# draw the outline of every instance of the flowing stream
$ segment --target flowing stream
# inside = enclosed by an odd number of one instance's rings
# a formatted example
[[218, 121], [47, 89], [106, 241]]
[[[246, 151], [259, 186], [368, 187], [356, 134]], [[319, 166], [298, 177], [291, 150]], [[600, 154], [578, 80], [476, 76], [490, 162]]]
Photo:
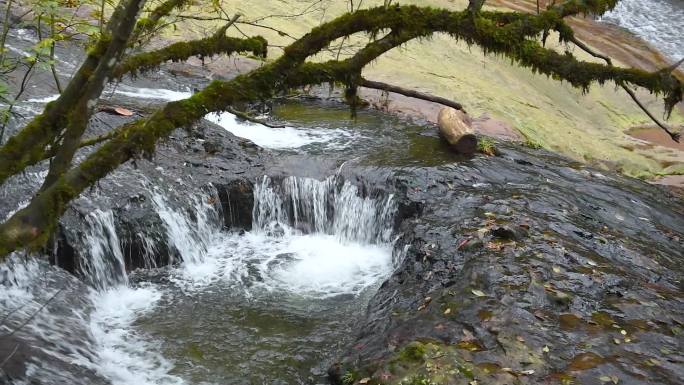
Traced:
[[[194, 212], [185, 212], [174, 209], [161, 189], [150, 187], [150, 197], [164, 225], [169, 243], [183, 260], [170, 268], [141, 271], [129, 276], [123, 266], [123, 254], [112, 211], [95, 210], [87, 217], [83, 241], [88, 257], [82, 267], [90, 294], [82, 297], [82, 305], [66, 317], [58, 303], [49, 301], [54, 292], [41, 292], [39, 288], [49, 284], [44, 277], [62, 273], [33, 259], [28, 263], [17, 261], [3, 266], [5, 290], [0, 290], [3, 309], [20, 309], [9, 319], [26, 319], [44, 303], [56, 306], [37, 312], [37, 318], [19, 330], [22, 335], [35, 335], [38, 341], [47, 336], [57, 346], [44, 350], [97, 372], [116, 385], [149, 384], [320, 383], [325, 381], [325, 370], [333, 355], [346, 346], [353, 334], [348, 331], [362, 314], [373, 288], [392, 271], [392, 227], [395, 205], [392, 197], [362, 197], [356, 186], [334, 176], [322, 181], [292, 176], [277, 182], [265, 176], [255, 188], [254, 230], [240, 235], [222, 230], [221, 213], [210, 203], [210, 195], [197, 197], [187, 204]], [[48, 368], [50, 360], [34, 356], [32, 364], [33, 376], [42, 380], [53, 377], [59, 371]], [[90, 331], [89, 342], [83, 351], [83, 341], [70, 343], [67, 336], [79, 326]], [[60, 375], [74, 375], [73, 383], [80, 383], [76, 371]], [[5, 324], [9, 331], [19, 326], [10, 322]]]
[[[164, 384], [324, 383], [331, 360], [352, 341], [354, 324], [361, 319], [371, 294], [392, 271], [393, 218], [397, 207], [393, 197], [367, 193], [336, 175], [321, 180], [299, 177], [273, 179], [266, 176], [255, 182], [252, 232], [236, 233], [225, 230], [213, 188], [197, 196], [181, 196], [145, 179], [143, 183], [149, 199], [162, 222], [165, 240], [172, 258], [170, 267], [156, 268], [153, 261], [157, 248], [153, 234], [139, 233], [145, 247], [147, 269], [128, 273], [124, 260], [123, 243], [116, 226], [116, 214], [110, 210], [93, 209], [84, 219], [82, 237], [81, 281], [36, 259], [14, 256], [12, 262], [2, 265], [0, 299], [4, 331], [34, 342], [42, 354], [30, 353], [28, 378], [39, 379], [45, 383], [91, 383], [82, 373], [92, 373], [115, 385]], [[206, 117], [234, 133], [248, 137], [263, 146], [281, 150], [304, 151], [308, 148], [344, 148], [356, 134], [341, 128], [319, 127], [289, 127], [279, 130], [239, 122], [230, 113]], [[120, 86], [108, 92], [136, 99], [173, 100], [189, 96], [189, 92]], [[27, 105], [39, 107], [55, 98], [49, 95], [28, 100]], [[70, 370], [50, 366], [53, 357], [73, 364]], [[35, 185], [43, 180], [37, 172]]]

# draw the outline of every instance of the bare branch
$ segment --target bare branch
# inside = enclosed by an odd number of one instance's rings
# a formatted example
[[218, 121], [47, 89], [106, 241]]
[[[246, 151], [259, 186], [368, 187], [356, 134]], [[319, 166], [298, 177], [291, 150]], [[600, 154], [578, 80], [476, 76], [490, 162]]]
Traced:
[[362, 77], [359, 82], [360, 86], [368, 88], [376, 89], [399, 94], [409, 97], [429, 101], [453, 108], [461, 111], [466, 112], [461, 104], [457, 102], [444, 98], [401, 87], [380, 82], [368, 80]]
[[[657, 126], [663, 130], [670, 136], [672, 140], [678, 143], [682, 134], [673, 131], [650, 112], [646, 106], [641, 102], [633, 91], [621, 81], [617, 81], [617, 83], [630, 97], [637, 105]], [[594, 50], [573, 36], [569, 41], [573, 43], [578, 47], [584, 51], [595, 57], [603, 59], [607, 64], [609, 66], [613, 66], [611, 58]], [[665, 72], [669, 73], [673, 72], [676, 68], [684, 62], [684, 58], [672, 66], [671, 66], [664, 69]]]

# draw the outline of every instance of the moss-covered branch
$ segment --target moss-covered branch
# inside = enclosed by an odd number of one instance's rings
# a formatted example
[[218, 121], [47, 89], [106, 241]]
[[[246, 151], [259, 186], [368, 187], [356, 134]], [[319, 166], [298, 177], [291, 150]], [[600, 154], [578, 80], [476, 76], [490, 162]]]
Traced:
[[[284, 50], [284, 55], [274, 62], [229, 81], [214, 81], [203, 90], [186, 99], [169, 103], [146, 119], [122, 127], [120, 133], [105, 143], [82, 163], [61, 176], [58, 180], [0, 227], [0, 257], [21, 247], [36, 248], [44, 244], [67, 205], [85, 189], [126, 161], [143, 153], [152, 153], [158, 139], [169, 135], [175, 128], [188, 126], [210, 112], [222, 111], [237, 103], [268, 99], [278, 92], [303, 85], [333, 82], [341, 82], [353, 88], [359, 84], [362, 68], [389, 50], [412, 39], [424, 37], [440, 32], [481, 47], [487, 52], [508, 57], [521, 66], [569, 83], [585, 90], [594, 82], [612, 81], [632, 84], [663, 95], [668, 109], [682, 99], [682, 86], [676, 78], [666, 72], [649, 72], [580, 61], [569, 54], [563, 54], [543, 47], [536, 39], [538, 34], [563, 25], [561, 15], [555, 10], [522, 17], [516, 13], [479, 11], [475, 14], [411, 6], [405, 7], [394, 6], [370, 9], [348, 14], [316, 28]], [[382, 38], [369, 44], [348, 60], [321, 63], [304, 62], [307, 58], [318, 53], [336, 39], [360, 32], [377, 34], [381, 31], [391, 31]], [[598, 4], [587, 0], [584, 5]]]
[[126, 48], [131, 33], [136, 23], [136, 19], [144, 0], [129, 0], [116, 24], [111, 24], [111, 33], [112, 37], [96, 68], [91, 73], [77, 100], [72, 103], [73, 107], [67, 115], [67, 122], [61, 142], [51, 163], [49, 170], [42, 187], [41, 191], [49, 186], [68, 170], [75, 154], [79, 147], [83, 135], [87, 127], [88, 121], [93, 112], [96, 102], [103, 90], [108, 76]]
[[267, 51], [267, 41], [263, 38], [259, 36], [245, 39], [233, 38], [220, 35], [216, 35], [211, 37], [203, 39], [191, 41], [174, 43], [164, 48], [154, 51], [137, 54], [126, 59], [114, 69], [109, 78], [117, 79], [126, 74], [133, 74], [142, 73], [156, 68], [163, 63], [170, 61], [177, 62], [186, 60], [191, 57], [198, 56], [203, 58], [221, 54], [225, 54], [229, 55], [238, 52], [243, 53], [248, 52], [260, 57], [266, 57]]
[[130, 43], [133, 43], [137, 41], [144, 35], [153, 32], [157, 27], [163, 18], [171, 14], [174, 10], [183, 8], [192, 2], [189, 0], [166, 0], [150, 11], [148, 16], [140, 19], [137, 23], [130, 39]]
[[116, 7], [107, 28], [89, 52], [86, 58], [58, 99], [48, 104], [42, 113], [36, 116], [15, 135], [10, 138], [0, 149], [0, 185], [8, 178], [20, 172], [28, 166], [36, 163], [43, 159], [45, 150], [48, 145], [56, 145], [57, 138], [67, 123], [67, 115], [73, 108], [75, 103], [80, 97], [90, 77], [100, 63], [101, 58], [106, 52], [112, 38], [112, 29], [124, 15], [126, 2], [122, 0], [120, 4]]

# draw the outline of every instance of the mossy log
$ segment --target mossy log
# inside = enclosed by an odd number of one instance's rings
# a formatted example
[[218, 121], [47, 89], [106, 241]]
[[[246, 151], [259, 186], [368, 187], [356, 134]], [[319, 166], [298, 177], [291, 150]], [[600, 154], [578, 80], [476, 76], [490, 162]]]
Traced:
[[469, 155], [474, 154], [477, 149], [477, 145], [478, 141], [471, 126], [471, 121], [469, 117], [461, 111], [448, 107], [445, 107], [440, 110], [438, 117], [439, 132], [441, 137], [448, 143], [452, 149], [459, 153]]

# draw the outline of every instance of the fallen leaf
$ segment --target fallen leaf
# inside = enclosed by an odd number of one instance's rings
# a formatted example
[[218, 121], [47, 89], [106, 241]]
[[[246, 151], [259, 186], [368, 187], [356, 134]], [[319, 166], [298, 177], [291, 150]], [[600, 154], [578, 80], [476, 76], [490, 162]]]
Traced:
[[627, 331], [623, 329], [624, 330], [622, 330], [619, 332], [623, 335], [627, 335]]
[[444, 312], [444, 315], [447, 315], [451, 313], [451, 308], [447, 308]]
[[359, 379], [359, 384], [366, 384], [371, 380], [369, 379], [371, 378], [367, 377], [365, 378], [364, 378], [360, 380]]
[[520, 373], [526, 375], [530, 375], [535, 373], [535, 371], [533, 370], [523, 370], [525, 371], [521, 371]]
[[521, 336], [516, 336], [516, 340], [520, 342], [525, 342], [525, 339]]
[[612, 382], [611, 377], [607, 376], [602, 376], [598, 378], [600, 379], [599, 380], [603, 382]]
[[553, 266], [553, 272], [558, 273], [562, 272], [561, 271], [561, 269], [557, 266]]
[[615, 338], [613, 340], [616, 345], [619, 345], [621, 343], [619, 339]]
[[542, 349], [542, 350], [544, 353], [548, 353], [550, 351], [549, 347], [545, 345]]
[[478, 297], [485, 297], [486, 295], [485, 293], [479, 290], [474, 289], [470, 291], [473, 292], [471, 293]]
[[133, 114], [133, 112], [127, 109], [120, 107], [115, 107], [113, 110], [118, 114], [124, 116], [132, 116]]

